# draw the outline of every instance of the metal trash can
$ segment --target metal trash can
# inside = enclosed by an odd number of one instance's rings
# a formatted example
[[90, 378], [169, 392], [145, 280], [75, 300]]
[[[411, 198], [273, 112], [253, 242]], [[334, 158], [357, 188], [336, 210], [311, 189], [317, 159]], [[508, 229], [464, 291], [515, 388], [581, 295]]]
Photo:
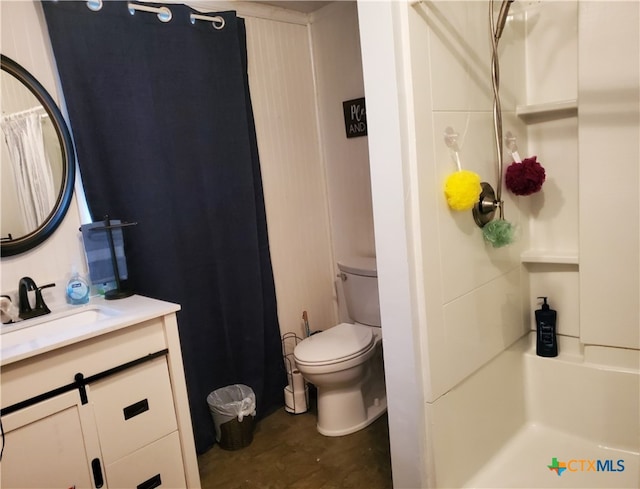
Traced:
[[214, 390], [206, 397], [214, 423], [216, 434], [216, 440], [224, 450], [237, 450], [247, 446], [253, 441], [254, 421], [256, 413], [256, 405], [255, 394], [251, 388], [242, 384], [235, 384]]

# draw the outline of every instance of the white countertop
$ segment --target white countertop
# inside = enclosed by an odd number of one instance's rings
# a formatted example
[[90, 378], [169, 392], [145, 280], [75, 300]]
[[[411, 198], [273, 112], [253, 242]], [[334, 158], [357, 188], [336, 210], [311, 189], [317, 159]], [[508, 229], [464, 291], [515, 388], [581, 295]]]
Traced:
[[2, 324], [0, 331], [0, 365], [3, 366], [91, 338], [98, 336], [155, 318], [174, 313], [181, 309], [178, 304], [158, 300], [137, 295], [116, 300], [106, 300], [101, 297], [92, 298], [88, 304], [78, 306], [64, 305], [52, 310], [50, 314], [27, 320], [9, 324]]

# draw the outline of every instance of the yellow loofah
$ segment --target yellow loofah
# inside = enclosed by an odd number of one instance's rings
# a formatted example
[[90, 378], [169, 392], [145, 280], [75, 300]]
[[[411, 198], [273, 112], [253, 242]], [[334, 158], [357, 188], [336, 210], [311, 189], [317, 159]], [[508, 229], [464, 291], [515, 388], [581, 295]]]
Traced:
[[445, 194], [447, 202], [451, 209], [456, 210], [466, 210], [471, 209], [478, 200], [482, 189], [480, 183], [480, 178], [478, 174], [467, 170], [461, 170], [448, 177], [445, 183]]

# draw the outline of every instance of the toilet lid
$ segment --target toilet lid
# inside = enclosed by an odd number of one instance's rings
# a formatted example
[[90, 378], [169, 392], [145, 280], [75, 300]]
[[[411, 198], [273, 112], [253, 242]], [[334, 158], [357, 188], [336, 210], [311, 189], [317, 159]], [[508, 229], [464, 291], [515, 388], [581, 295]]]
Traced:
[[342, 323], [334, 327], [305, 339], [295, 347], [294, 354], [295, 360], [305, 364], [324, 364], [347, 360], [357, 356], [371, 347], [376, 340], [370, 327], [347, 323]]

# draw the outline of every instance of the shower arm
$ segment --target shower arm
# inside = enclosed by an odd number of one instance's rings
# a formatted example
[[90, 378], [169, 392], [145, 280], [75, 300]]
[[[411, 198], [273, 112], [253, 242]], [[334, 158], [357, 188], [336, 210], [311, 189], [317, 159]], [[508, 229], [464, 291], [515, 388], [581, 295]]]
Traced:
[[493, 98], [493, 114], [494, 136], [497, 155], [497, 170], [498, 176], [496, 190], [496, 205], [499, 209], [499, 217], [503, 219], [503, 208], [501, 196], [502, 191], [503, 156], [502, 153], [502, 117], [501, 104], [499, 94], [499, 87], [500, 79], [498, 53], [498, 42], [503, 30], [509, 6], [509, 0], [504, 0], [501, 7], [497, 26], [494, 31], [494, 23], [493, 0], [490, 0], [490, 28], [492, 48], [492, 60], [491, 67]]
[[497, 25], [494, 21], [494, 0], [490, 0], [489, 5], [489, 30], [492, 50], [491, 71], [493, 98], [493, 119], [494, 139], [497, 155], [497, 182], [496, 193], [488, 182], [481, 182], [481, 191], [478, 202], [473, 208], [473, 216], [476, 223], [479, 227], [483, 227], [494, 219], [495, 211], [499, 210], [499, 218], [504, 220], [504, 213], [502, 197], [503, 158], [502, 147], [503, 130], [502, 123], [502, 114], [499, 93], [499, 72], [498, 43], [503, 31], [511, 3], [515, 0], [503, 0], [498, 17]]
[[492, 52], [492, 86], [494, 97], [493, 115], [494, 117], [494, 132], [498, 163], [498, 176], [496, 197], [499, 208], [499, 216], [502, 220], [504, 217], [502, 194], [503, 166], [503, 153], [502, 148], [503, 132], [501, 103], [499, 93], [499, 86], [500, 82], [499, 71], [498, 42], [502, 35], [510, 7], [514, 0], [503, 0], [500, 9], [494, 35], [493, 8], [493, 0], [490, 1], [490, 13]]

